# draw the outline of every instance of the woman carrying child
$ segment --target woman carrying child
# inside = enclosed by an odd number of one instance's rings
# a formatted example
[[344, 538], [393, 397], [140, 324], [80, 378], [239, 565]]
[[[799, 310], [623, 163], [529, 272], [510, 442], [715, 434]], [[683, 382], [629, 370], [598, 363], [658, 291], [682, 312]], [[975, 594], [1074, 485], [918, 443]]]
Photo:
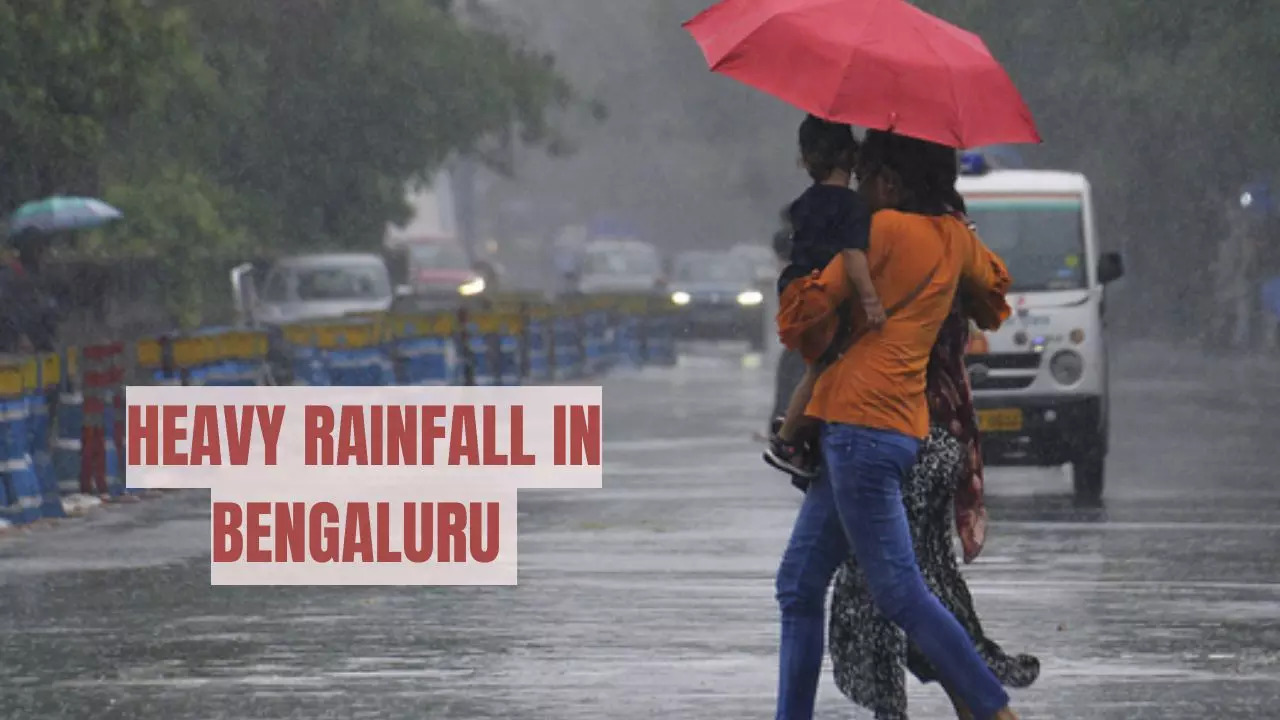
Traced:
[[[865, 255], [879, 296], [893, 301], [879, 330], [867, 331], [860, 320], [871, 312], [855, 306], [851, 314], [858, 331], [850, 333], [815, 382], [805, 414], [822, 422], [822, 474], [811, 481], [777, 577], [777, 596], [783, 618], [777, 717], [782, 720], [811, 719], [824, 646], [824, 603], [833, 576], [852, 551], [861, 581], [877, 611], [900, 629], [954, 699], [959, 713], [982, 720], [1015, 718], [1001, 682], [975, 644], [980, 644], [928, 588], [918, 565], [901, 489], [932, 433], [926, 378], [939, 332], [952, 314], [958, 292], [967, 300], [966, 310], [985, 330], [999, 325], [1009, 311], [1002, 298], [1009, 281], [1001, 263], [954, 212], [962, 207], [955, 190], [956, 160], [952, 149], [885, 132], [871, 132], [857, 158], [859, 191], [874, 215]], [[870, 304], [847, 252], [838, 252], [818, 277], [801, 278], [784, 289], [793, 301], [816, 295], [825, 308], [840, 308], [856, 296], [863, 306]]]

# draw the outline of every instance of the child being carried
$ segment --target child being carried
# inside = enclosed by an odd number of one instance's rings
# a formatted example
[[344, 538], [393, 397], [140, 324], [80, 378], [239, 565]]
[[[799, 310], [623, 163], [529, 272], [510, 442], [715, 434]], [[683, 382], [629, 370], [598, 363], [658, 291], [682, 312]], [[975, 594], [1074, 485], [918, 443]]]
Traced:
[[[778, 291], [780, 296], [789, 284], [826, 267], [837, 254], [843, 253], [849, 277], [866, 316], [866, 328], [880, 328], [886, 320], [884, 309], [872, 283], [866, 255], [869, 243], [871, 213], [865, 202], [851, 189], [852, 171], [859, 147], [850, 126], [826, 121], [810, 114], [801, 124], [799, 134], [801, 162], [814, 182], [788, 209], [793, 232], [789, 264], [779, 276]], [[793, 392], [787, 411], [764, 454], [765, 461], [782, 471], [804, 478], [816, 476], [816, 459], [798, 440], [806, 422], [804, 412], [821, 369], [810, 363], [803, 379]]]

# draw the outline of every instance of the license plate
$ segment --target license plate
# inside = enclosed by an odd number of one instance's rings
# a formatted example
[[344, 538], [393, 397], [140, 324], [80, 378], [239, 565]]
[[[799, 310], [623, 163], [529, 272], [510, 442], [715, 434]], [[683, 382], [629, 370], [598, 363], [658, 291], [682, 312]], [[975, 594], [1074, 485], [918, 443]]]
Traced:
[[987, 432], [1016, 432], [1021, 430], [1023, 426], [1023, 416], [1021, 410], [1013, 409], [999, 409], [995, 410], [978, 410], [978, 422], [980, 431]]

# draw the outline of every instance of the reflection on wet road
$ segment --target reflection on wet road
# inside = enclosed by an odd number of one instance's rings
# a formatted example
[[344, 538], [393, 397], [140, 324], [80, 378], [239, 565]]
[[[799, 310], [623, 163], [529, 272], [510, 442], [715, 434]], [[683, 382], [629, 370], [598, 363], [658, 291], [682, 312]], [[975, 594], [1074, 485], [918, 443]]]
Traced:
[[[0, 717], [27, 718], [745, 718], [771, 715], [777, 630], [771, 578], [800, 496], [763, 464], [749, 435], [760, 428], [771, 396], [769, 370], [746, 368], [725, 348], [695, 348], [678, 369], [617, 375], [606, 382], [606, 489], [599, 491], [525, 491], [521, 497], [521, 586], [489, 589], [242, 589], [208, 587], [207, 495], [192, 492], [100, 512], [88, 521], [0, 542]], [[1038, 686], [1015, 695], [1027, 718], [1173, 720], [1231, 716], [1280, 718], [1280, 476], [1270, 462], [1280, 430], [1280, 370], [1238, 361], [1216, 363], [1163, 348], [1132, 347], [1116, 357], [1115, 437], [1105, 509], [1075, 509], [1061, 471], [994, 470], [989, 480], [993, 526], [986, 555], [968, 573], [989, 634], [1012, 650], [1038, 653], [1045, 667]], [[912, 717], [947, 717], [946, 706], [936, 689], [914, 687]], [[861, 718], [824, 678], [820, 717]]]

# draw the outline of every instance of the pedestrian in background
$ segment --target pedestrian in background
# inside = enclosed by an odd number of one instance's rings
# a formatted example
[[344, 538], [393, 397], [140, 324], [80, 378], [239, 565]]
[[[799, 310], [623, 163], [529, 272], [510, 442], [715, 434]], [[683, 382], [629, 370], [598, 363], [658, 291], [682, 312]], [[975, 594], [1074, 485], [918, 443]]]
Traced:
[[1258, 219], [1235, 197], [1225, 201], [1226, 231], [1219, 240], [1217, 256], [1211, 267], [1214, 288], [1215, 312], [1211, 314], [1208, 335], [1210, 350], [1245, 350], [1253, 343], [1252, 326], [1257, 294], [1254, 288], [1256, 284], [1258, 237]]
[[56, 346], [59, 318], [58, 307], [44, 273], [44, 260], [48, 240], [36, 233], [27, 231], [10, 238], [10, 252], [0, 272], [0, 306], [4, 311], [0, 315], [0, 349], [7, 353], [52, 352]]

